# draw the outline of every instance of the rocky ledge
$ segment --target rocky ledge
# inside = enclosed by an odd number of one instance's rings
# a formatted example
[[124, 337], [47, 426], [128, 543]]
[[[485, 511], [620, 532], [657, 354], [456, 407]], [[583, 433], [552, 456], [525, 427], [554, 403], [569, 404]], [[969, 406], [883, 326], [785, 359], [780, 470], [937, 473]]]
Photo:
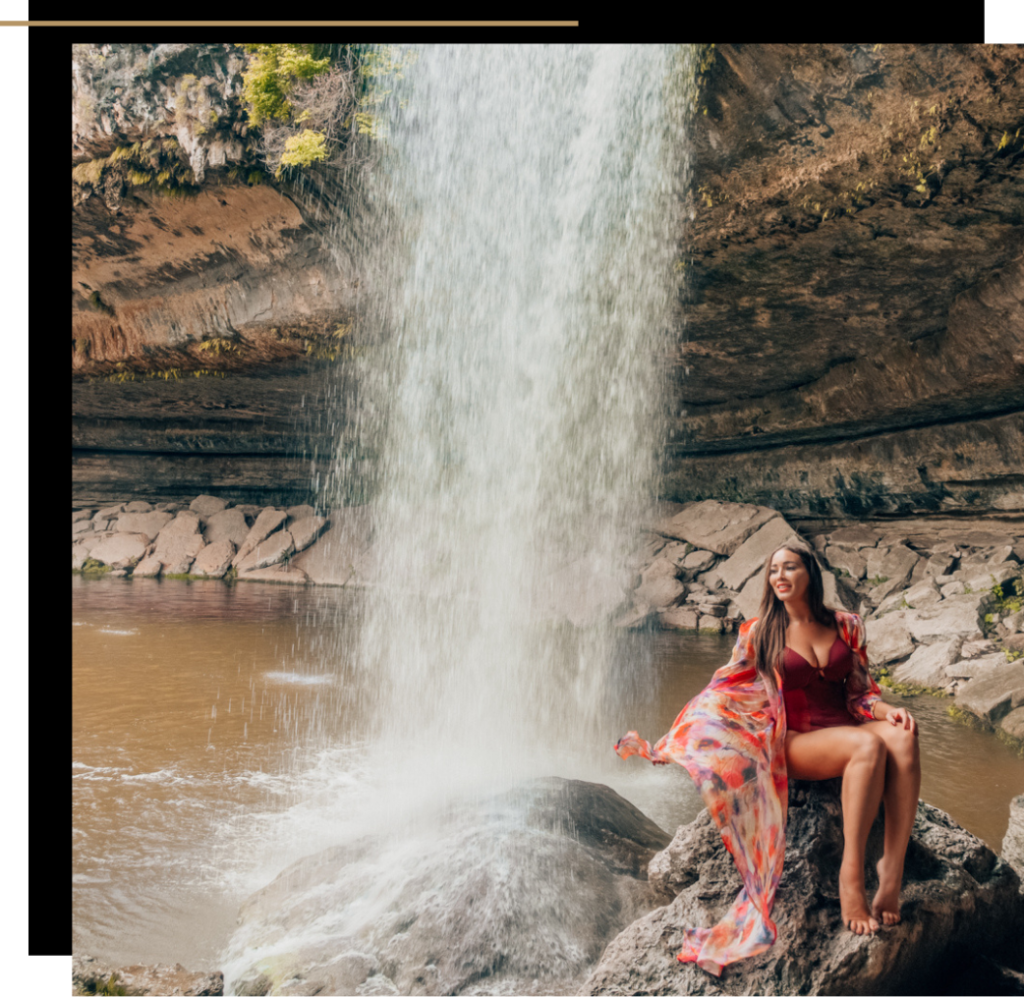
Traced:
[[[839, 779], [816, 783], [791, 781], [785, 865], [773, 912], [779, 938], [768, 952], [725, 968], [719, 978], [676, 960], [686, 926], [709, 926], [721, 919], [743, 884], [706, 809], [691, 824], [680, 827], [670, 845], [651, 859], [648, 878], [669, 902], [634, 922], [610, 943], [582, 992], [595, 995], [656, 994], [885, 994], [1024, 993], [1019, 935], [1024, 928], [1024, 903], [1019, 872], [940, 810], [920, 802], [906, 860], [901, 923], [869, 936], [856, 935], [842, 927], [837, 887], [843, 843]], [[882, 849], [883, 825], [880, 817], [873, 826], [866, 853], [869, 878]], [[964, 961], [971, 965], [964, 979]], [[869, 891], [878, 883], [868, 878]]]

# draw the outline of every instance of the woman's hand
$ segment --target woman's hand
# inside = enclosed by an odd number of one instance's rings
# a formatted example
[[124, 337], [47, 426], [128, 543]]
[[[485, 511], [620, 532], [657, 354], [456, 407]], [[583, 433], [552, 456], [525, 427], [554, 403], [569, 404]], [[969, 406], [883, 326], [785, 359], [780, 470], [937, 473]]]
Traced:
[[889, 722], [895, 726], [903, 725], [904, 729], [910, 730], [914, 736], [918, 736], [918, 728], [915, 720], [904, 707], [899, 707], [890, 710], [885, 718]]

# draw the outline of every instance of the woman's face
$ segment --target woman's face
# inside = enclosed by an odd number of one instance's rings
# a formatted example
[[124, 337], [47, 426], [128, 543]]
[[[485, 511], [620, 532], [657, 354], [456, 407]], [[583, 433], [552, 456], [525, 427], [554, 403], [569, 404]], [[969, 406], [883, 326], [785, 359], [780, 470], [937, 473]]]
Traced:
[[804, 601], [810, 580], [810, 576], [800, 556], [795, 552], [785, 549], [776, 552], [772, 558], [769, 570], [769, 582], [778, 598], [785, 603], [792, 601]]

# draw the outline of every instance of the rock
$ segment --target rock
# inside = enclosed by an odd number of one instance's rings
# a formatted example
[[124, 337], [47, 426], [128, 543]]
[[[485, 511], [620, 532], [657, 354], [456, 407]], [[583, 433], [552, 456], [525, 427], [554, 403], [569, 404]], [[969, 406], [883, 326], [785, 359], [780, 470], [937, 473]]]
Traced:
[[163, 511], [175, 513], [180, 509], [179, 503], [173, 502], [168, 502], [166, 503], [159, 503], [155, 504], [154, 509], [157, 511]]
[[696, 630], [698, 626], [699, 614], [696, 610], [683, 606], [666, 609], [659, 614], [659, 622], [664, 629], [675, 630]]
[[321, 534], [327, 526], [328, 522], [326, 518], [318, 516], [310, 515], [290, 523], [287, 527], [292, 536], [295, 551], [299, 552], [310, 546]]
[[[114, 968], [101, 963], [88, 955], [73, 956], [72, 967], [72, 983], [76, 990], [83, 993], [116, 992], [143, 995], [202, 995], [224, 995], [224, 978], [221, 972], [193, 972], [180, 965], [132, 965]], [[116, 974], [116, 985], [125, 988], [121, 990], [103, 989], [103, 985], [109, 982], [112, 974]]]
[[153, 556], [147, 556], [137, 564], [133, 571], [133, 578], [151, 577], [155, 577], [159, 575], [163, 567], [161, 561], [157, 558]]
[[165, 575], [187, 573], [195, 557], [206, 543], [199, 531], [199, 515], [192, 511], [182, 511], [161, 530], [157, 538], [153, 554], [163, 565]]
[[698, 621], [698, 631], [711, 631], [717, 633], [722, 633], [725, 629], [725, 624], [724, 619], [716, 616], [702, 615]]
[[823, 555], [825, 561], [835, 573], [845, 571], [854, 581], [864, 578], [866, 571], [866, 559], [860, 554], [855, 551], [839, 546], [828, 546]]
[[264, 508], [263, 506], [251, 504], [238, 504], [233, 507], [242, 512], [249, 519], [255, 520], [256, 518]]
[[1006, 649], [1017, 652], [1024, 652], [1024, 634], [1018, 634], [1009, 635], [1003, 640], [1003, 644]]
[[231, 540], [220, 540], [208, 544], [199, 551], [191, 567], [190, 573], [199, 577], [216, 578], [222, 578], [230, 565], [235, 551], [235, 546]]
[[914, 651], [915, 646], [908, 631], [906, 620], [909, 611], [897, 610], [880, 617], [865, 620], [866, 643], [869, 659], [873, 664], [881, 665], [907, 657]]
[[989, 673], [991, 666], [1004, 664], [1008, 660], [999, 650], [987, 654], [970, 659], [959, 658], [946, 667], [946, 674], [949, 679], [968, 679]]
[[98, 509], [94, 517], [95, 520], [107, 520], [116, 518], [124, 509], [124, 504], [121, 504]]
[[[239, 921], [244, 950], [274, 953], [241, 974], [244, 980], [268, 976], [276, 988], [296, 975], [307, 981], [326, 980], [329, 994], [381, 992], [455, 994], [482, 988], [491, 993], [572, 993], [614, 934], [659, 902], [645, 875], [648, 861], [671, 840], [668, 835], [616, 793], [604, 786], [554, 778], [536, 780], [499, 796], [454, 808], [422, 827], [413, 852], [406, 842], [369, 836], [297, 861], [241, 906]], [[346, 917], [370, 890], [380, 901], [375, 916]], [[375, 965], [386, 971], [351, 989], [352, 981]]]
[[115, 569], [122, 569], [130, 567], [142, 558], [149, 540], [147, 536], [129, 533], [123, 533], [105, 539], [93, 546], [89, 553], [90, 557]]
[[750, 619], [758, 615], [764, 589], [763, 579], [759, 575], [754, 575], [747, 581], [735, 600], [744, 618]]
[[856, 595], [843, 581], [839, 579], [830, 571], [824, 570], [822, 574], [823, 595], [825, 606], [849, 610], [854, 608], [857, 602]]
[[697, 549], [686, 554], [683, 561], [682, 566], [688, 575], [692, 576], [705, 571], [713, 566], [717, 556], [711, 551]]
[[1019, 707], [1010, 711], [1000, 722], [1000, 726], [1003, 731], [1011, 736], [1020, 740], [1024, 740], [1024, 707]]
[[237, 507], [220, 511], [208, 516], [203, 533], [207, 544], [214, 544], [225, 541], [230, 541], [236, 550], [241, 545], [249, 534], [249, 527], [244, 513]]
[[83, 509], [79, 510], [73, 510], [72, 517], [72, 523], [74, 524], [83, 521], [87, 521], [91, 520], [93, 513], [93, 509]]
[[891, 594], [880, 603], [877, 610], [878, 614], [884, 613], [891, 609], [900, 607], [910, 609], [923, 608], [937, 604], [942, 600], [942, 596], [938, 588], [930, 578], [901, 591], [897, 591]]
[[871, 592], [872, 597], [879, 601], [896, 589], [905, 587], [914, 569], [922, 559], [906, 545], [898, 545], [887, 548], [877, 548], [869, 551], [866, 566], [866, 579], [883, 578], [887, 580], [875, 585]]
[[997, 651], [998, 647], [993, 641], [986, 639], [979, 640], [969, 640], [964, 642], [961, 649], [960, 656], [963, 659], [968, 659], [977, 658], [983, 655], [989, 655]]
[[[809, 994], [935, 993], [944, 977], [959, 966], [964, 944], [974, 959], [1010, 953], [1024, 921], [1024, 901], [1017, 872], [939, 809], [920, 802], [906, 859], [901, 923], [870, 936], [856, 936], [841, 926], [837, 886], [843, 838], [839, 779], [810, 783], [791, 780], [785, 863], [773, 910], [779, 938], [764, 954], [732, 964], [717, 978], [694, 965], [677, 962], [684, 927], [713, 925], [731, 905], [742, 884], [718, 831], [706, 809], [692, 824], [681, 827], [667, 849], [650, 860], [649, 880], [670, 903], [633, 922], [610, 943], [580, 992], [595, 995], [656, 994]], [[880, 815], [872, 827], [867, 848], [868, 895], [875, 886], [874, 867], [882, 846], [883, 822]]]
[[1019, 633], [1024, 631], [1024, 609], [1008, 615], [1003, 620], [1003, 624], [1010, 633]]
[[982, 571], [967, 572], [964, 579], [965, 583], [974, 592], [990, 591], [995, 585], [1001, 585], [1021, 577], [1020, 565], [1015, 562], [1005, 562], [1000, 564], [985, 567]]
[[1002, 857], [1016, 869], [1019, 875], [1024, 876], [1024, 793], [1013, 798], [1010, 805], [1010, 815], [1008, 827], [1002, 843]]
[[932, 689], [942, 689], [950, 682], [946, 669], [957, 661], [963, 641], [963, 637], [955, 637], [949, 640], [919, 647], [913, 653], [909, 659], [895, 669], [892, 676], [895, 683]]
[[970, 638], [983, 636], [983, 619], [991, 598], [987, 593], [953, 595], [932, 606], [905, 611], [905, 623], [908, 633], [918, 642], [930, 643], [959, 635]]
[[[648, 604], [656, 611], [666, 609], [678, 603], [687, 593], [687, 586], [672, 574], [656, 573], [659, 568], [665, 563], [658, 560], [643, 577], [641, 584], [633, 594], [634, 602]], [[671, 571], [671, 565], [666, 569]]]
[[955, 557], [949, 554], [939, 553], [933, 551], [926, 564], [925, 570], [929, 576], [934, 577], [942, 575], [954, 569], [955, 561]]
[[237, 577], [239, 581], [255, 581], [285, 584], [305, 585], [309, 583], [309, 579], [305, 572], [290, 565], [276, 564], [269, 567], [244, 570], [239, 570]]
[[289, 531], [281, 529], [253, 546], [248, 554], [241, 558], [235, 556], [232, 561], [238, 568], [239, 572], [268, 567], [284, 560], [295, 548]]
[[979, 667], [967, 683], [958, 690], [955, 697], [956, 705], [972, 712], [994, 725], [1010, 712], [1024, 704], [1024, 662], [1019, 660], [1012, 662], [1006, 661], [1004, 655], [1002, 661], [993, 661], [984, 668]]
[[746, 581], [753, 575], [759, 573], [774, 550], [785, 543], [794, 542], [804, 545], [794, 529], [780, 515], [770, 519], [743, 542], [727, 560], [717, 566], [715, 570], [724, 585], [734, 590], [740, 590]]
[[225, 509], [228, 504], [227, 500], [209, 495], [201, 495], [190, 503], [189, 510], [197, 514], [203, 523], [211, 516]]
[[73, 521], [72, 528], [73, 537], [81, 533], [93, 531], [93, 524], [90, 520], [84, 519], [83, 520]]
[[854, 550], [860, 550], [864, 548], [875, 548], [880, 538], [879, 534], [866, 527], [858, 526], [840, 528], [829, 535], [828, 540], [829, 544], [848, 548]]
[[292, 523], [311, 517], [315, 516], [316, 510], [311, 506], [307, 504], [289, 506], [286, 511], [289, 521], [286, 525], [290, 529]]
[[944, 599], [956, 595], [965, 594], [965, 584], [961, 581], [955, 581], [941, 586], [940, 593]]
[[709, 603], [700, 603], [696, 606], [700, 614], [708, 616], [712, 616], [718, 618], [724, 618], [727, 611], [727, 604], [723, 603], [707, 604]]
[[[117, 518], [116, 527], [118, 531], [135, 533], [145, 535], [148, 541], [155, 539], [162, 529], [173, 517], [170, 513], [157, 511], [143, 512], [134, 512], [130, 509]], [[129, 506], [134, 505], [149, 503], [129, 503]]]
[[124, 510], [127, 513], [147, 513], [153, 511], [153, 505], [144, 501], [137, 500], [127, 503]]
[[236, 553], [233, 563], [236, 567], [253, 551], [256, 546], [273, 532], [282, 526], [287, 517], [285, 512], [269, 507], [263, 509], [257, 517], [252, 527]]
[[732, 555], [744, 541], [770, 520], [780, 516], [776, 511], [763, 506], [706, 500], [693, 504], [673, 517], [662, 520], [657, 524], [657, 531], [666, 536], [691, 543], [695, 546], [723, 555]]

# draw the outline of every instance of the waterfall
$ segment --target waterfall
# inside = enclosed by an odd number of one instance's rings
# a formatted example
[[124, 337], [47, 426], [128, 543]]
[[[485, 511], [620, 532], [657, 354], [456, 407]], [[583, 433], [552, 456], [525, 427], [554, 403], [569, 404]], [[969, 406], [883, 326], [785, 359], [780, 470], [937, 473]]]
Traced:
[[[315, 775], [316, 803], [295, 809], [309, 852], [315, 832], [335, 846], [319, 864], [256, 895], [233, 942], [226, 973], [288, 974], [311, 959], [330, 970], [349, 949], [419, 993], [500, 971], [527, 988], [563, 985], [590, 965], [615, 917], [588, 928], [595, 911], [629, 909], [610, 884], [580, 892], [588, 861], [572, 838], [543, 833], [522, 816], [535, 776], [611, 782], [625, 773], [611, 749], [619, 730], [608, 729], [608, 697], [616, 695], [611, 614], [629, 591], [629, 556], [657, 492], [658, 452], [664, 438], [665, 376], [676, 291], [685, 159], [681, 106], [690, 68], [688, 50], [655, 46], [465, 46], [426, 46], [383, 58], [402, 69], [377, 86], [380, 159], [362, 194], [370, 216], [338, 231], [339, 257], [353, 258], [353, 231], [363, 243], [366, 278], [358, 404], [351, 403], [344, 424], [358, 426], [358, 451], [374, 455], [372, 499], [374, 577], [363, 595], [357, 639], [323, 647], [353, 705], [340, 728], [324, 724], [324, 752], [345, 771], [337, 778]], [[322, 504], [351, 493], [352, 448], [341, 444]], [[450, 952], [448, 969], [410, 939], [419, 931], [424, 945]], [[476, 927], [467, 934], [453, 912], [464, 909]]]
[[[562, 770], [565, 758], [590, 756], [608, 660], [609, 629], [596, 620], [594, 602], [608, 610], [629, 581], [624, 563], [653, 494], [664, 404], [659, 363], [670, 318], [679, 217], [675, 193], [680, 145], [670, 114], [672, 51], [650, 46], [454, 46], [409, 50], [392, 98], [387, 133], [390, 212], [398, 225], [382, 239], [402, 265], [385, 289], [379, 315], [388, 316], [387, 348], [378, 352], [376, 449], [380, 489], [374, 504], [379, 575], [362, 632], [361, 666], [379, 682], [374, 733], [383, 758], [433, 793], [457, 793], [464, 785]], [[567, 662], [558, 624], [568, 614], [584, 621]]]

